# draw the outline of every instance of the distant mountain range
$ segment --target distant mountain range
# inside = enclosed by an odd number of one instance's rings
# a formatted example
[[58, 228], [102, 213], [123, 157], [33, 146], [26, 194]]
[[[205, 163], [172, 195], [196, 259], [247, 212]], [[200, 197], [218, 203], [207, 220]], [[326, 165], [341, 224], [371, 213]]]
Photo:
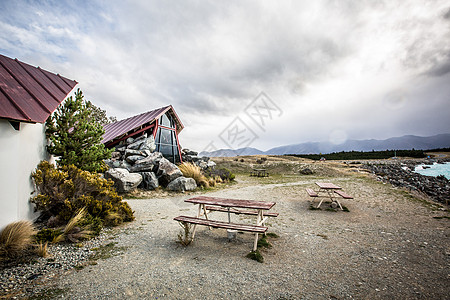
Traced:
[[209, 152], [204, 151], [199, 154], [200, 156], [219, 157], [231, 157], [241, 155], [259, 155], [263, 154], [270, 155], [299, 154], [313, 154], [338, 152], [347, 151], [364, 151], [403, 150], [408, 150], [412, 149], [421, 150], [426, 150], [440, 148], [450, 148], [450, 134], [440, 134], [428, 137], [423, 137], [411, 135], [407, 135], [400, 137], [395, 137], [384, 140], [377, 140], [373, 139], [367, 140], [348, 140], [341, 144], [336, 145], [329, 142], [311, 142], [282, 146], [273, 148], [266, 151], [262, 151], [258, 149], [249, 147], [237, 149], [220, 149], [215, 151]]

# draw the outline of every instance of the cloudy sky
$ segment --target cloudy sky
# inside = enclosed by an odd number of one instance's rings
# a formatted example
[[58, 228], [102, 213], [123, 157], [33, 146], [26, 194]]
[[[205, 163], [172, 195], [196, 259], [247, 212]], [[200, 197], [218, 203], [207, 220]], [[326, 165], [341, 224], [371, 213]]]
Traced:
[[0, 4], [0, 53], [63, 75], [77, 81], [87, 98], [119, 119], [167, 105], [172, 104], [186, 127], [180, 136], [183, 147], [202, 150], [209, 145], [217, 148], [251, 146], [266, 150], [275, 146], [312, 141], [329, 141], [340, 143], [348, 139], [381, 139], [409, 134], [425, 136], [450, 132], [450, 5], [448, 1], [244, 1], [38, 1], [2, 0]]

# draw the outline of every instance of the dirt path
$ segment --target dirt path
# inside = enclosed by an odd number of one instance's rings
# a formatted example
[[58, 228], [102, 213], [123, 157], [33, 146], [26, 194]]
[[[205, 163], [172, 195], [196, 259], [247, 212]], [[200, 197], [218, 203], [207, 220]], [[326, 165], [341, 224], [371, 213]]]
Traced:
[[[185, 248], [176, 243], [176, 237], [181, 228], [172, 218], [181, 214], [195, 216], [196, 206], [183, 202], [189, 195], [143, 200], [127, 200], [136, 213], [136, 221], [116, 231], [112, 239], [120, 254], [107, 259], [98, 260], [98, 264], [67, 274], [54, 282], [54, 287], [62, 290], [65, 299], [124, 299], [157, 299], [327, 299], [449, 299], [450, 268], [449, 218], [435, 219], [448, 214], [411, 197], [405, 192], [360, 176], [333, 177], [332, 182], [339, 185], [356, 199], [341, 201], [351, 212], [319, 210], [309, 210], [310, 200], [303, 188], [312, 187], [317, 178], [305, 176], [261, 180], [240, 176], [233, 187], [207, 194], [215, 196], [278, 202], [273, 210], [281, 214], [269, 222], [269, 231], [278, 234], [280, 238], [271, 238], [272, 248], [263, 251], [265, 263], [259, 263], [245, 257], [252, 247], [253, 238], [251, 234], [239, 234], [237, 241], [229, 242], [223, 229], [210, 230], [200, 226], [194, 244]], [[234, 221], [251, 221], [244, 217], [235, 217]], [[225, 214], [215, 213], [215, 218], [226, 218]]]

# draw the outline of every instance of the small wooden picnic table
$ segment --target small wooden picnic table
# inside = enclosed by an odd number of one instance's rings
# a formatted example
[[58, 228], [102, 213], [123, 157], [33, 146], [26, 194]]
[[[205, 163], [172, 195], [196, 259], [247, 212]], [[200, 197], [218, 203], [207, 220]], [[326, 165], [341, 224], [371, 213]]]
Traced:
[[253, 170], [250, 175], [251, 176], [264, 177], [268, 177], [269, 175], [269, 174], [266, 169], [253, 169]]
[[[194, 224], [192, 239], [194, 238], [196, 230], [196, 225], [203, 225], [211, 227], [230, 229], [252, 232], [255, 232], [255, 237], [253, 251], [257, 249], [258, 234], [266, 232], [268, 228], [264, 226], [265, 222], [268, 217], [275, 217], [279, 214], [267, 212], [277, 203], [273, 202], [258, 201], [250, 200], [231, 199], [203, 196], [198, 196], [183, 201], [199, 205], [197, 217], [180, 216], [173, 219], [182, 222], [186, 222]], [[257, 216], [255, 225], [231, 223], [230, 213], [238, 214], [255, 215]], [[228, 213], [228, 223], [220, 221], [211, 220], [209, 216], [211, 211], [220, 211]], [[204, 219], [200, 218], [204, 215]]]
[[327, 198], [331, 200], [332, 204], [335, 202], [339, 205], [340, 209], [343, 210], [342, 206], [335, 195], [338, 195], [343, 198], [348, 199], [353, 199], [353, 198], [342, 191], [342, 188], [332, 183], [316, 182], [315, 184], [319, 187], [319, 191], [314, 191], [310, 189], [306, 189], [307, 193], [312, 197], [323, 197], [323, 198], [317, 207], [319, 209], [323, 201]]

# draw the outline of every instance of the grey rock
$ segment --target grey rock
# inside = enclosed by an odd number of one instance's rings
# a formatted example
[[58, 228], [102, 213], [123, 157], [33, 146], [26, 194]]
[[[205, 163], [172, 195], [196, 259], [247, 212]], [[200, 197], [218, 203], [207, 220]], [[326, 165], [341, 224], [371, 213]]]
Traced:
[[208, 166], [206, 162], [202, 160], [199, 160], [195, 162], [196, 165], [200, 167], [200, 168], [204, 170], [204, 168], [205, 170]]
[[207, 167], [209, 168], [213, 168], [217, 165], [216, 164], [214, 161], [210, 160], [207, 162]]
[[162, 154], [158, 152], [153, 152], [155, 153], [152, 153], [147, 157], [137, 161], [135, 163], [130, 169], [131, 172], [149, 172], [153, 171], [154, 167], [159, 165], [160, 160], [164, 158], [163, 157]]
[[124, 155], [126, 159], [128, 156], [137, 155], [146, 156], [145, 153], [145, 152], [138, 150], [130, 149], [126, 149]]
[[142, 172], [138, 174], [141, 174], [143, 178], [143, 180], [139, 186], [137, 187], [148, 190], [152, 190], [156, 189], [159, 185], [158, 179], [157, 178], [154, 172]]
[[105, 159], [104, 161], [106, 165], [110, 168], [114, 167], [113, 166], [113, 161], [110, 159]]
[[193, 156], [187, 155], [185, 157], [188, 162], [196, 162], [201, 160], [201, 158], [197, 156]]
[[114, 160], [119, 160], [121, 158], [122, 154], [120, 152], [116, 151], [115, 151], [111, 153], [111, 160], [116, 161]]
[[144, 140], [139, 140], [135, 142], [128, 145], [127, 148], [128, 149], [132, 149], [136, 150], [140, 149], [141, 146], [144, 142]]
[[147, 134], [145, 132], [144, 134], [136, 138], [135, 138], [134, 142], [135, 142], [146, 139], [147, 138]]
[[126, 148], [126, 146], [119, 146], [121, 147], [117, 147], [116, 150], [117, 151], [123, 154], [125, 152]]
[[198, 154], [198, 152], [187, 149], [183, 149], [183, 150], [182, 152], [187, 155], [192, 156], [197, 156]]
[[160, 185], [164, 186], [165, 187], [171, 182], [177, 178], [182, 176], [183, 174], [182, 173], [177, 166], [166, 159], [162, 158], [159, 162], [159, 164], [157, 174], [159, 181]]
[[126, 141], [127, 144], [132, 144], [134, 142], [134, 138], [130, 137], [131, 138], [127, 138]]
[[141, 183], [143, 178], [140, 174], [136, 173], [129, 173], [128, 169], [118, 168], [113, 168], [105, 172], [105, 178], [113, 180], [115, 186], [118, 192], [122, 193], [127, 192], [137, 187]]
[[172, 181], [167, 185], [167, 189], [171, 191], [179, 191], [181, 192], [194, 190], [197, 186], [197, 185], [194, 179], [181, 176], [177, 178]]
[[156, 148], [156, 144], [153, 135], [151, 135], [151, 136], [143, 140], [143, 142], [140, 146], [139, 149], [142, 150], [147, 150], [151, 152], [154, 152]]
[[126, 158], [126, 161], [132, 164], [134, 164], [136, 161], [141, 160], [147, 157], [140, 155], [131, 155]]
[[312, 170], [308, 168], [305, 168], [299, 171], [299, 173], [303, 175], [312, 175], [313, 173], [313, 171]]

